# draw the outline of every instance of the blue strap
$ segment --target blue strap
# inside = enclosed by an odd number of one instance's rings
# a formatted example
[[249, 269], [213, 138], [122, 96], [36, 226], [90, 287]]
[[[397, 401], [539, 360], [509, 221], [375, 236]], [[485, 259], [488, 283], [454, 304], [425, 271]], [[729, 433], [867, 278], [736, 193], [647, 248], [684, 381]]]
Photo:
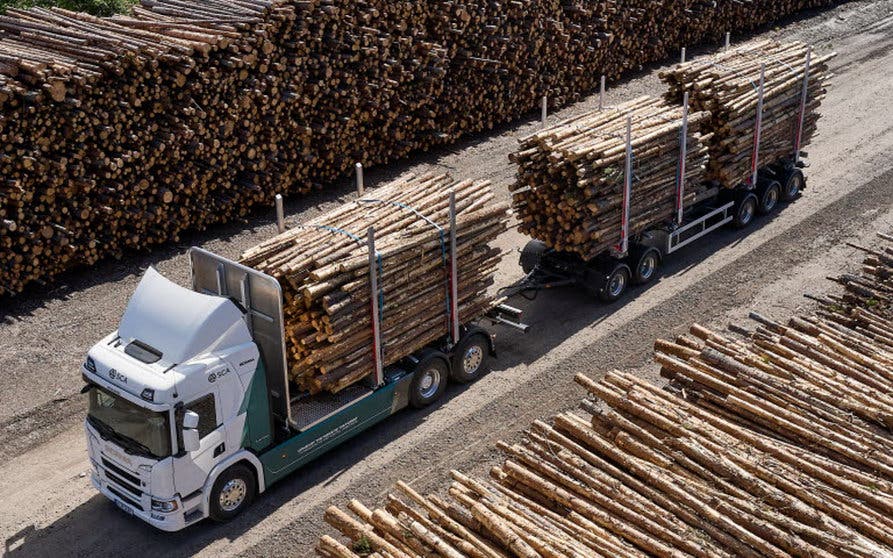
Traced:
[[[384, 295], [382, 282], [383, 270], [383, 261], [380, 252], [376, 249], [375, 254], [377, 262], [379, 281], [378, 286], [379, 326], [380, 328], [383, 321]], [[307, 228], [311, 227], [319, 230], [323, 230], [346, 236], [358, 243], [362, 247], [364, 239], [344, 229], [327, 225], [300, 225], [296, 228]], [[384, 344], [382, 340], [382, 348]]]
[[[391, 205], [411, 212], [419, 218], [431, 225], [438, 232], [441, 248], [442, 263], [445, 268], [447, 265], [447, 253], [445, 237], [445, 231], [434, 221], [409, 205], [398, 201], [385, 200], [372, 198], [366, 198], [357, 200], [362, 203], [378, 203]], [[449, 285], [447, 283], [446, 288], [446, 314], [448, 321], [451, 313], [451, 301]]]

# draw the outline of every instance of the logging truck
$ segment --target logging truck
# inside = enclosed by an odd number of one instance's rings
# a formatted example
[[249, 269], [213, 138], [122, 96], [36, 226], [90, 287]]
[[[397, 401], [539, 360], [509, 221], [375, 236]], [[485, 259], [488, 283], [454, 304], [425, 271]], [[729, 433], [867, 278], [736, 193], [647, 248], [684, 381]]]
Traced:
[[[423, 347], [396, 365], [380, 368], [374, 376], [336, 393], [296, 393], [287, 376], [281, 288], [277, 279], [196, 247], [190, 251], [192, 289], [176, 285], [149, 267], [130, 300], [117, 330], [93, 346], [81, 368], [89, 407], [85, 425], [94, 486], [126, 513], [165, 531], [177, 531], [206, 517], [226, 521], [241, 512], [258, 493], [323, 453], [405, 407], [428, 407], [442, 395], [449, 380], [468, 384], [484, 374], [494, 347], [491, 335], [477, 324], [465, 324], [433, 345]], [[488, 314], [491, 320], [524, 328], [517, 310], [502, 304]]]

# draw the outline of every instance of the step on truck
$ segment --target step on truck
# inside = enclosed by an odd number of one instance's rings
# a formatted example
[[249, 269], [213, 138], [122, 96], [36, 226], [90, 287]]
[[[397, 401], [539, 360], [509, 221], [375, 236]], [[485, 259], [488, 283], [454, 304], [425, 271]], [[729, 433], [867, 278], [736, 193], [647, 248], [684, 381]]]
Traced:
[[[429, 406], [443, 394], [448, 380], [469, 383], [484, 374], [494, 349], [491, 335], [477, 323], [459, 326], [455, 344], [448, 336], [363, 381], [334, 394], [298, 393], [288, 379], [281, 289], [277, 279], [196, 247], [189, 251], [192, 276], [191, 290], [177, 285], [149, 267], [131, 299], [116, 331], [93, 346], [81, 368], [89, 407], [85, 424], [93, 485], [123, 511], [165, 531], [177, 531], [204, 518], [227, 520], [239, 514], [257, 494], [323, 453], [404, 408]], [[491, 321], [523, 328], [518, 310], [502, 305], [488, 314]]]

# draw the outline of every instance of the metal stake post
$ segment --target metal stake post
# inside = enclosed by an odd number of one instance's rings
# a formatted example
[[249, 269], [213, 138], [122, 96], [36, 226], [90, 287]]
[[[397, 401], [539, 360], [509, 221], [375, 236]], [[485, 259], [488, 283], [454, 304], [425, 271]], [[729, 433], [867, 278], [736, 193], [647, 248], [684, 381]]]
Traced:
[[602, 75], [600, 79], [599, 105], [599, 111], [603, 110], [604, 106], [604, 101], [606, 85], [606, 76]]
[[681, 50], [680, 63], [684, 64], [686, 61], [686, 48], [684, 47], [683, 46]]
[[752, 155], [752, 169], [751, 186], [756, 187], [758, 178], [759, 158], [759, 151], [761, 138], [763, 110], [764, 96], [765, 64], [762, 64], [758, 92], [758, 99], [756, 115], [753, 150]]
[[626, 153], [624, 179], [624, 193], [622, 211], [622, 223], [621, 236], [620, 253], [625, 255], [628, 251], [629, 239], [630, 203], [632, 179], [632, 156], [631, 133], [631, 117], [627, 117], [626, 144]]
[[277, 225], [278, 233], [282, 234], [285, 230], [283, 199], [281, 194], [276, 194], [275, 199], [275, 207], [276, 211]]
[[375, 366], [376, 380], [376, 385], [380, 385], [384, 383], [382, 356], [380, 323], [379, 302], [378, 266], [377, 255], [375, 248], [374, 231], [374, 227], [369, 227], [367, 232], [369, 259], [369, 274], [371, 294], [372, 326], [373, 340], [373, 357]]
[[363, 167], [362, 163], [357, 162], [355, 166], [356, 170], [356, 187], [358, 195], [361, 196], [364, 194], [364, 186]]
[[800, 163], [800, 151], [802, 143], [802, 137], [805, 114], [808, 98], [809, 76], [812, 52], [812, 46], [808, 47], [805, 65], [799, 116], [794, 148], [794, 164]]
[[541, 125], [545, 128], [548, 112], [548, 103], [547, 96], [544, 95], [541, 100]]
[[680, 151], [678, 168], [676, 200], [677, 206], [677, 224], [682, 224], [683, 220], [684, 208], [683, 204], [686, 172], [687, 146], [688, 119], [689, 117], [689, 92], [684, 93], [682, 125], [680, 143]]
[[725, 41], [724, 50], [728, 50], [730, 47], [730, 38], [731, 34], [730, 32], [726, 32], [725, 37]]
[[458, 272], [457, 243], [456, 220], [456, 202], [455, 191], [451, 191], [449, 199], [450, 239], [450, 300], [451, 328], [452, 344], [458, 343], [460, 334], [460, 320], [458, 312]]

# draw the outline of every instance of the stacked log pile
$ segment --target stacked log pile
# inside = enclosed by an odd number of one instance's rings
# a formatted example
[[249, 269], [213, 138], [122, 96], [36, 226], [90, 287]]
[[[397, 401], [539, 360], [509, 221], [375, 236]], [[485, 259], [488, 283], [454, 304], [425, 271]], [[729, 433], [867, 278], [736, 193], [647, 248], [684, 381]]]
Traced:
[[[752, 167], [755, 160], [760, 167], [793, 158], [799, 131], [801, 149], [811, 141], [817, 131], [818, 110], [825, 95], [827, 83], [830, 78], [828, 62], [834, 57], [834, 53], [811, 57], [808, 73], [806, 64], [808, 47], [801, 43], [780, 43], [773, 41], [761, 41], [681, 64], [659, 75], [669, 86], [668, 99], [680, 103], [685, 92], [690, 92], [692, 106], [710, 113], [711, 117], [704, 129], [712, 134], [708, 179], [716, 180], [730, 188], [752, 180]], [[755, 152], [756, 128], [759, 103], [759, 84], [764, 67], [763, 98], [759, 149]], [[800, 123], [804, 76], [808, 77], [802, 129]]]
[[533, 2], [399, 2], [391, 0], [145, 0], [128, 15], [102, 19], [57, 9], [9, 10], [0, 20], [0, 294], [20, 292], [29, 282], [47, 280], [68, 269], [178, 238], [185, 231], [245, 217], [255, 204], [270, 204], [275, 193], [302, 194], [349, 172], [355, 162], [371, 165], [395, 159], [516, 118], [533, 108], [546, 93], [553, 105], [572, 101], [597, 87], [601, 73], [612, 77], [729, 30], [744, 30], [800, 9], [829, 4], [831, 0], [665, 1]]
[[446, 175], [408, 176], [367, 194], [367, 196], [281, 234], [245, 252], [242, 263], [278, 278], [283, 287], [288, 359], [290, 378], [303, 390], [336, 392], [375, 372], [372, 326], [372, 300], [367, 229], [375, 227], [376, 273], [379, 291], [377, 299], [384, 365], [390, 365], [450, 332], [450, 241], [449, 192], [455, 192], [456, 216], [457, 303], [460, 322], [466, 323], [486, 313], [495, 302], [486, 292], [492, 284], [500, 252], [488, 244], [507, 227], [507, 206], [493, 202], [494, 195], [488, 182], [455, 182]]
[[330, 536], [322, 536], [317, 549], [322, 556], [346, 558], [362, 555], [389, 557], [431, 556], [520, 557], [596, 556], [617, 557], [672, 557], [773, 556], [876, 557], [893, 555], [893, 350], [893, 244], [871, 251], [860, 273], [839, 277], [846, 291], [818, 298], [819, 310], [783, 323], [753, 313], [755, 328], [732, 326], [727, 334], [696, 325], [675, 340], [656, 342], [656, 359], [671, 384], [663, 389], [630, 374], [613, 371], [597, 382], [581, 374], [576, 379], [594, 398], [583, 401], [583, 413], [569, 412], [533, 424], [518, 444], [498, 444], [508, 457], [490, 471], [490, 479], [476, 478], [454, 471], [448, 493], [423, 495], [402, 482], [383, 508], [371, 510], [358, 501], [350, 501], [347, 512], [333, 506], [326, 511], [325, 520], [350, 540], [345, 544]]
[[[520, 150], [511, 156], [518, 165], [517, 180], [511, 187], [514, 206], [521, 220], [520, 230], [560, 251], [577, 253], [588, 259], [620, 243], [625, 181], [627, 121], [631, 122], [631, 190], [629, 210], [630, 235], [634, 235], [657, 223], [670, 219], [675, 213], [682, 147], [683, 109], [649, 97], [642, 97], [616, 107], [587, 113], [564, 121], [521, 139]], [[707, 147], [710, 137], [702, 135], [701, 130], [709, 115], [703, 111], [689, 114], [685, 175], [683, 181], [683, 206], [687, 207], [710, 193], [702, 179], [707, 161]]]

